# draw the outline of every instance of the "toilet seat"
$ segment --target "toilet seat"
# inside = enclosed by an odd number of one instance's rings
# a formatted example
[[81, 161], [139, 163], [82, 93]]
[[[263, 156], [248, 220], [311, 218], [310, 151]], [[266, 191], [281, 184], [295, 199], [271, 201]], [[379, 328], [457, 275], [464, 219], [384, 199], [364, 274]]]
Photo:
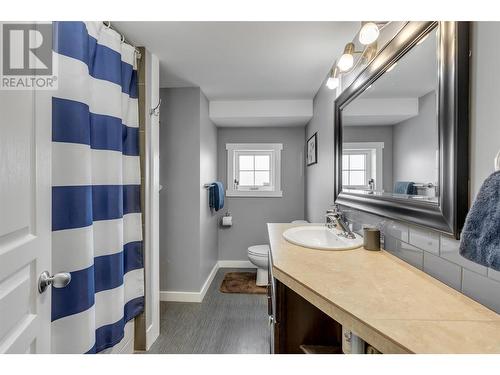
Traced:
[[267, 245], [260, 245], [250, 246], [248, 249], [248, 254], [249, 254], [260, 257], [267, 257], [269, 253], [270, 247], [269, 249], [269, 245], [265, 244]]

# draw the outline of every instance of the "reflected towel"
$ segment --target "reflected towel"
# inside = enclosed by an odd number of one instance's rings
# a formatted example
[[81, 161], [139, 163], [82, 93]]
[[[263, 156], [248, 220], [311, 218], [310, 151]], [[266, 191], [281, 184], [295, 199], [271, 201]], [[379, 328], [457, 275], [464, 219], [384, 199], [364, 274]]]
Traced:
[[414, 182], [402, 181], [397, 181], [395, 184], [394, 189], [394, 193], [396, 194], [400, 194], [415, 195], [416, 193], [416, 189], [414, 185]]
[[217, 211], [223, 208], [224, 206], [224, 186], [222, 182], [217, 181], [212, 183], [209, 189], [209, 207], [214, 210]]
[[460, 250], [460, 255], [472, 261], [494, 269], [500, 271], [500, 171], [497, 171], [488, 177], [484, 182], [471, 208], [468, 213], [461, 235]]

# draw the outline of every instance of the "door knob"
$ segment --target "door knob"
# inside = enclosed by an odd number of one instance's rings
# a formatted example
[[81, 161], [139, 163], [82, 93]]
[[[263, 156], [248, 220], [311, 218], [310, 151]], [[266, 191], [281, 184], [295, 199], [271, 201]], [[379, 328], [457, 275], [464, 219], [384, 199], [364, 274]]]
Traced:
[[71, 281], [71, 274], [66, 272], [62, 273], [58, 273], [52, 276], [51, 277], [48, 271], [45, 271], [40, 274], [38, 281], [38, 289], [39, 293], [43, 293], [47, 288], [47, 287], [51, 285], [56, 288], [62, 288], [67, 286]]

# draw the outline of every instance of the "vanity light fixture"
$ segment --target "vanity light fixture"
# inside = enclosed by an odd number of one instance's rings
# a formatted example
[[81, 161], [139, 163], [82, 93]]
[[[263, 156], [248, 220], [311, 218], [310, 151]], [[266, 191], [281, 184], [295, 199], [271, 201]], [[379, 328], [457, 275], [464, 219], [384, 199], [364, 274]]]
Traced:
[[374, 42], [378, 39], [380, 33], [379, 26], [374, 22], [365, 22], [362, 27], [359, 33], [359, 42], [364, 45], [368, 45], [373, 43]]
[[347, 71], [352, 68], [352, 67], [354, 63], [354, 58], [355, 48], [354, 43], [350, 42], [345, 45], [345, 46], [343, 55], [340, 58], [337, 64], [337, 65], [341, 72], [343, 72]]
[[354, 43], [350, 42], [345, 46], [343, 54], [338, 61], [337, 66], [341, 72], [346, 72], [350, 70], [354, 65], [354, 54], [361, 54], [361, 58], [365, 62], [370, 61], [375, 55], [377, 51], [377, 47], [376, 44], [369, 45], [362, 51], [355, 51]]
[[339, 85], [338, 70], [336, 63], [335, 63], [330, 72], [330, 74], [327, 80], [326, 85], [330, 90], [336, 89]]

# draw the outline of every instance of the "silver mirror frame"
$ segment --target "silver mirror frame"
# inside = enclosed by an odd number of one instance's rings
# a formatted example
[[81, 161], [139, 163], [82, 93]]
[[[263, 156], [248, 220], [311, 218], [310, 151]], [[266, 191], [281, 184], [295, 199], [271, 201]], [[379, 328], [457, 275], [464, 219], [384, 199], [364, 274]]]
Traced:
[[[334, 170], [335, 176], [334, 193], [335, 203], [363, 211], [425, 227], [459, 238], [468, 209], [469, 195], [469, 94], [470, 26], [469, 22], [408, 22], [384, 48], [375, 57], [334, 102]], [[438, 96], [439, 156], [439, 176], [440, 196], [439, 205], [416, 201], [391, 197], [342, 192], [342, 173], [341, 169], [342, 151], [342, 110], [430, 32], [438, 26]]]

